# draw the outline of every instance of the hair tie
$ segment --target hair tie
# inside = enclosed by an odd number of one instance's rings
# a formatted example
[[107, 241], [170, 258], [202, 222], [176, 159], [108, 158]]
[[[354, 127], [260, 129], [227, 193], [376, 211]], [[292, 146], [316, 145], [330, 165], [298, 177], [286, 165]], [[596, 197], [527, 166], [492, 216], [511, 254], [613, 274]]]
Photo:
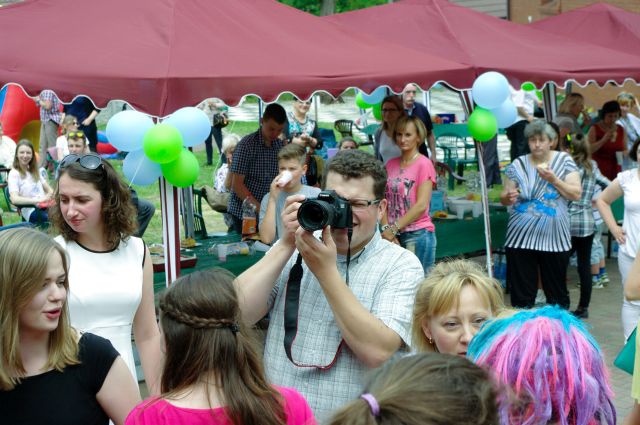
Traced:
[[369, 393], [366, 393], [359, 396], [363, 399], [368, 403], [371, 411], [374, 417], [378, 417], [380, 413], [380, 407], [377, 401], [373, 395]]
[[239, 324], [235, 323], [232, 323], [228, 325], [229, 329], [231, 330], [234, 335], [240, 331], [240, 327]]

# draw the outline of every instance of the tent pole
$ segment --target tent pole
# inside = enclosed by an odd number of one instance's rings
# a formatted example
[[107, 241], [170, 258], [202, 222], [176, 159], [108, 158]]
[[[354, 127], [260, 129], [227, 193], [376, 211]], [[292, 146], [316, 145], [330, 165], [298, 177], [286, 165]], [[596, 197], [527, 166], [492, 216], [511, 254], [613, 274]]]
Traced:
[[179, 192], [177, 188], [168, 183], [164, 177], [161, 177], [159, 182], [160, 188], [160, 195], [163, 229], [163, 241], [165, 257], [165, 279], [167, 287], [180, 276], [180, 252], [179, 213], [178, 209], [179, 203]]
[[556, 87], [554, 83], [547, 83], [543, 88], [542, 92], [543, 96], [543, 105], [545, 117], [547, 121], [553, 120], [557, 114], [556, 93]]
[[[485, 171], [485, 165], [483, 159], [483, 147], [480, 141], [474, 140], [476, 147], [476, 155], [478, 162], [481, 185], [481, 198], [484, 222], [485, 237], [487, 274], [491, 277], [493, 277], [491, 239], [491, 232], [488, 197], [487, 183]], [[467, 116], [467, 121], [470, 114], [473, 110], [473, 104], [472, 95], [470, 90], [463, 90], [458, 92]]]

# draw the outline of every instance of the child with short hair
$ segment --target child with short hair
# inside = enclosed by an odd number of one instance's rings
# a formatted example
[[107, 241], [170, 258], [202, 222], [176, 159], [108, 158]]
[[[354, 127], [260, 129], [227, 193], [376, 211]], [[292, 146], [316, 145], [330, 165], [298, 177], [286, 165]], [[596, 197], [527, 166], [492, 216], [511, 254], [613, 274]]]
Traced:
[[88, 142], [83, 131], [72, 131], [68, 132], [66, 136], [67, 142], [67, 154], [71, 154], [82, 155], [89, 152]]
[[125, 421], [125, 425], [196, 424], [228, 425], [253, 424], [276, 425], [315, 425], [316, 421], [305, 399], [295, 389], [271, 386], [267, 381], [251, 330], [242, 322], [237, 293], [233, 285], [234, 275], [223, 269], [215, 268], [191, 273], [177, 280], [159, 298], [160, 322], [163, 338], [164, 363], [161, 380], [161, 396], [146, 400], [133, 409]]
[[320, 191], [319, 188], [303, 185], [301, 179], [307, 171], [305, 147], [293, 143], [285, 146], [278, 153], [279, 174], [271, 183], [270, 192], [263, 197], [260, 207], [259, 226], [259, 232], [261, 241], [266, 244], [271, 244], [279, 239], [283, 233], [281, 215], [287, 197], [294, 195], [301, 194], [308, 198], [316, 197]]

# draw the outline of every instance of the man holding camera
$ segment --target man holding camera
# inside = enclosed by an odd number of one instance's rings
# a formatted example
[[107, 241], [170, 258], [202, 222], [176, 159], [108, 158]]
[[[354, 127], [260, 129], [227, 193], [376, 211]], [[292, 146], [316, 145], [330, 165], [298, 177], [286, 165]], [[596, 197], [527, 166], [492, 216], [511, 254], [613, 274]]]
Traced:
[[[327, 418], [329, 413], [360, 393], [364, 376], [368, 369], [379, 367], [399, 350], [410, 345], [411, 316], [416, 287], [424, 275], [419, 261], [413, 254], [381, 238], [377, 225], [386, 208], [385, 192], [386, 174], [383, 164], [362, 150], [341, 151], [328, 163], [325, 183], [326, 191], [321, 193], [318, 200], [305, 200], [301, 194], [288, 197], [282, 215], [284, 233], [278, 243], [255, 265], [237, 278], [236, 283], [244, 322], [254, 324], [270, 311], [271, 317], [264, 354], [265, 368], [271, 382], [279, 386], [295, 387], [304, 395], [320, 421]], [[300, 218], [307, 228], [327, 224], [322, 229], [322, 240], [317, 239], [312, 232], [300, 226], [298, 213], [304, 200]], [[293, 307], [290, 303], [298, 282], [299, 298]], [[296, 272], [298, 252], [302, 258], [301, 277]]]

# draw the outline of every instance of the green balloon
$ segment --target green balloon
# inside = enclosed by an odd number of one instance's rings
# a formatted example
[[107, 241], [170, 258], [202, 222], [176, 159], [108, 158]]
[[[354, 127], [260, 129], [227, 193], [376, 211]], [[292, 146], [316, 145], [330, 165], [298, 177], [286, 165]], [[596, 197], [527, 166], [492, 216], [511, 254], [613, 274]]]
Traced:
[[151, 161], [162, 164], [171, 162], [177, 159], [181, 152], [183, 145], [182, 136], [178, 129], [169, 124], [161, 123], [151, 128], [145, 133], [143, 141], [143, 148], [146, 155]]
[[471, 114], [468, 121], [468, 128], [470, 133], [473, 138], [481, 142], [485, 142], [490, 140], [496, 135], [498, 127], [497, 125], [497, 121], [494, 115], [488, 110], [478, 107]]
[[535, 93], [538, 99], [542, 101], [543, 99], [543, 95], [541, 91], [540, 90], [536, 90]]
[[374, 105], [371, 105], [364, 101], [364, 100], [362, 97], [362, 93], [360, 92], [357, 93], [355, 100], [357, 106], [362, 109], [368, 109], [372, 107]]
[[373, 105], [372, 112], [373, 110], [373, 115], [378, 121], [382, 120], [382, 113], [381, 109], [382, 107], [382, 103], [380, 103]]
[[195, 155], [190, 151], [186, 149], [182, 149], [176, 160], [168, 163], [161, 164], [161, 168], [163, 175], [169, 183], [177, 187], [185, 188], [191, 186], [197, 179], [200, 171], [198, 161]]
[[530, 82], [526, 82], [521, 85], [522, 90], [527, 91], [532, 91], [536, 90], [534, 83]]

